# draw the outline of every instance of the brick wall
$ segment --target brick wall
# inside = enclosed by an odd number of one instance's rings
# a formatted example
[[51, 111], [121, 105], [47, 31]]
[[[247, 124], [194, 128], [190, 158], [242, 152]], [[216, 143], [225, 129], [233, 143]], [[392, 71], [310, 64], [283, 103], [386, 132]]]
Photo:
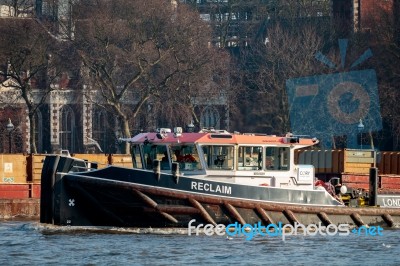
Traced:
[[361, 30], [369, 30], [374, 31], [379, 29], [381, 24], [385, 24], [393, 19], [393, 9], [395, 0], [358, 0], [359, 4], [359, 24]]

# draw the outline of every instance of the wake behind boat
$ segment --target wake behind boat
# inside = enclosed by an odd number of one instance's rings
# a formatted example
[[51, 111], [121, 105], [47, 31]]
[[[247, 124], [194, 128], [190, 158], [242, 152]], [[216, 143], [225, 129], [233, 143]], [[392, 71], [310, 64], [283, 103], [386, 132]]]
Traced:
[[[316, 145], [319, 141], [314, 138], [289, 134], [278, 136], [259, 134], [228, 133], [222, 130], [205, 129], [197, 133], [182, 132], [182, 128], [175, 128], [173, 132], [169, 129], [163, 128], [155, 132], [141, 133], [134, 137], [122, 140], [131, 143], [132, 168], [112, 166], [96, 170], [96, 163], [61, 155], [48, 155], [45, 160], [42, 172], [41, 207], [41, 222], [59, 225], [93, 226], [144, 227], [187, 227], [190, 221], [195, 219], [198, 224], [231, 224], [237, 222], [243, 225], [261, 223], [265, 225], [279, 223], [292, 225], [296, 223], [305, 225], [321, 223], [325, 225], [344, 223], [357, 226], [368, 225], [379, 225], [385, 227], [392, 227], [400, 224], [400, 208], [383, 208], [383, 201], [389, 199], [393, 202], [399, 199], [398, 195], [376, 195], [377, 174], [371, 168], [371, 193], [360, 196], [342, 186], [339, 178], [334, 178], [328, 182], [316, 180], [313, 166], [296, 164], [294, 156], [296, 150]], [[359, 198], [360, 202], [369, 202], [371, 206], [364, 205], [349, 207], [347, 197]]]

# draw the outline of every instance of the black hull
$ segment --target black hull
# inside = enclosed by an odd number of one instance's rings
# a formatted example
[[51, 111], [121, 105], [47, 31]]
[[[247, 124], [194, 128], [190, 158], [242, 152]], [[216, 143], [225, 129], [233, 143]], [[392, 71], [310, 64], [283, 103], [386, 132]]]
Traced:
[[81, 161], [66, 157], [54, 156], [48, 156], [45, 161], [42, 178], [41, 222], [59, 225], [137, 227], [176, 227], [187, 228], [190, 221], [195, 218], [197, 224], [229, 224], [237, 222], [243, 224], [255, 224], [259, 222], [265, 225], [278, 223], [287, 224], [299, 223], [304, 225], [321, 223], [324, 225], [346, 223], [350, 225], [360, 226], [365, 224], [392, 227], [400, 224], [400, 208], [382, 208], [376, 207], [354, 208], [341, 206], [323, 193], [317, 192], [310, 194], [300, 191], [283, 190], [278, 192], [272, 188], [246, 186], [216, 182], [203, 182], [208, 184], [205, 190], [206, 185], [195, 179], [184, 177], [177, 177], [170, 175], [156, 174], [152, 172], [113, 167], [95, 171], [80, 173], [65, 173], [74, 168], [84, 167]]

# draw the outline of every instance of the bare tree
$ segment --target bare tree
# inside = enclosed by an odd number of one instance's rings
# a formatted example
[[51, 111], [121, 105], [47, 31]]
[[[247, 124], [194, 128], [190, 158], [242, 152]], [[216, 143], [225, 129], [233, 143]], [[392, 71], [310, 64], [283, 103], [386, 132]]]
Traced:
[[[179, 93], [172, 92], [168, 90], [163, 91], [160, 95], [159, 102], [162, 106], [163, 111], [159, 112], [165, 121], [170, 121], [169, 124], [176, 125], [193, 123], [197, 129], [201, 126], [200, 116], [204, 111], [212, 106], [218, 109], [228, 108], [228, 106], [233, 106], [240, 91], [231, 82], [232, 66], [229, 56], [224, 52], [211, 48], [207, 48], [204, 52], [204, 47], [198, 46], [198, 55], [188, 57], [192, 66], [190, 71], [186, 71], [182, 73], [182, 77], [174, 87], [179, 88]], [[162, 115], [169, 112], [169, 115]], [[225, 110], [226, 114], [230, 110]]]
[[[382, 145], [386, 145], [389, 149], [396, 150], [400, 149], [400, 117], [398, 114], [400, 111], [397, 101], [400, 96], [399, 90], [400, 74], [399, 66], [400, 62], [400, 21], [397, 15], [400, 9], [399, 5], [394, 4], [393, 7], [391, 2], [384, 2], [375, 4], [374, 8], [362, 25], [363, 26], [361, 34], [373, 51], [374, 55], [370, 66], [376, 69], [379, 82], [379, 93], [381, 105], [381, 114], [386, 126], [381, 134]], [[388, 135], [392, 136], [392, 143], [387, 143]]]
[[33, 153], [37, 152], [35, 141], [36, 124], [35, 115], [37, 111], [45, 102], [47, 97], [53, 88], [49, 86], [51, 77], [57, 77], [57, 72], [52, 73], [52, 76], [48, 76], [47, 70], [53, 67], [57, 62], [55, 58], [49, 60], [55, 50], [53, 45], [54, 41], [48, 34], [35, 20], [29, 19], [9, 19], [0, 24], [2, 34], [7, 37], [0, 40], [0, 48], [1, 52], [0, 59], [3, 62], [7, 62], [7, 66], [3, 74], [2, 86], [13, 91], [13, 96], [2, 100], [11, 105], [16, 103], [22, 100], [26, 107], [28, 114], [30, 125], [30, 145], [29, 150]]
[[[111, 110], [116, 116], [121, 126], [121, 131], [124, 137], [129, 137], [131, 133], [131, 124], [147, 104], [157, 102], [166, 103], [171, 99], [180, 99], [184, 96], [189, 98], [190, 92], [200, 92], [212, 77], [212, 65], [217, 51], [208, 45], [210, 40], [210, 29], [199, 17], [198, 13], [192, 11], [184, 5], [173, 5], [168, 1], [159, 0], [143, 1], [130, 1], [126, 0], [112, 1], [84, 1], [74, 7], [75, 12], [76, 37], [74, 42], [83, 63], [88, 70], [87, 77], [91, 79], [92, 86], [100, 95], [95, 102]], [[122, 152], [127, 152], [127, 145]]]
[[269, 28], [266, 42], [256, 44], [245, 52], [242, 56], [245, 63], [244, 81], [249, 85], [249, 89], [247, 93], [252, 100], [249, 116], [252, 121], [257, 121], [258, 125], [252, 125], [271, 134], [275, 134], [285, 132], [290, 130], [289, 119], [289, 104], [287, 99], [286, 82], [290, 78], [306, 76], [315, 73], [316, 69], [314, 55], [321, 47], [322, 43], [321, 39], [313, 28], [308, 26], [296, 30], [284, 28], [279, 24]]

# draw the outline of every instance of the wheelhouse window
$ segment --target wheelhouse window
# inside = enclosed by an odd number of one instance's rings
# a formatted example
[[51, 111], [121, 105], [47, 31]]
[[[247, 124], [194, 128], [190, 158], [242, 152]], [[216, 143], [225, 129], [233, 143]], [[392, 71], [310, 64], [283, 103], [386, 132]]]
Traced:
[[143, 164], [142, 160], [141, 153], [140, 145], [136, 144], [132, 145], [131, 146], [131, 152], [132, 156], [133, 168], [136, 168], [143, 169]]
[[265, 166], [266, 170], [272, 170], [285, 171], [290, 169], [290, 148], [288, 147], [267, 147], [266, 150]]
[[202, 169], [197, 149], [195, 145], [175, 145], [171, 147], [170, 145], [143, 145], [143, 150], [144, 160], [142, 166], [137, 162], [141, 162], [140, 149], [138, 145], [138, 147], [132, 146], [132, 155], [134, 162], [134, 168], [137, 164], [137, 168], [141, 168], [144, 165], [146, 169], [152, 169], [154, 160], [159, 160], [160, 162], [161, 170], [171, 170], [171, 166], [172, 162], [179, 162], [179, 169], [184, 170], [198, 170]]
[[261, 146], [239, 146], [238, 151], [238, 170], [260, 170], [262, 169], [263, 159], [263, 150]]
[[195, 145], [191, 144], [187, 145], [174, 145], [171, 149], [171, 153], [172, 161], [174, 162], [178, 162], [179, 164], [179, 168], [183, 170], [201, 170], [202, 168], [199, 158], [198, 151]]
[[234, 168], [234, 146], [212, 145], [206, 145], [202, 147], [205, 161], [208, 169], [221, 170], [233, 170]]
[[161, 169], [164, 170], [169, 170], [170, 166], [168, 156], [167, 146], [165, 145], [143, 145], [143, 149], [145, 166], [146, 169], [152, 169], [153, 167], [154, 160], [158, 160], [161, 161]]

